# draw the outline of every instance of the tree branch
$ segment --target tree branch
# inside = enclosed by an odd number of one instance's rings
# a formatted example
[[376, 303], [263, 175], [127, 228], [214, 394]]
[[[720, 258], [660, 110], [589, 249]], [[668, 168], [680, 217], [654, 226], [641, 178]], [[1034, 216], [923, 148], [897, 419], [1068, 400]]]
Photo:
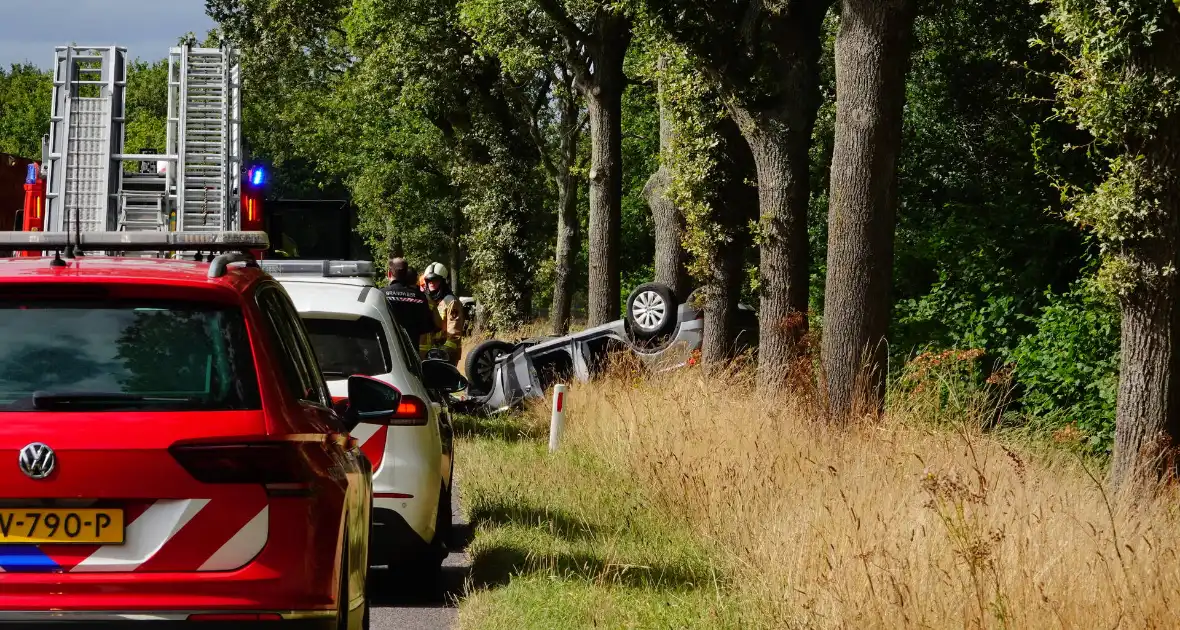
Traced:
[[565, 42], [567, 61], [577, 77], [580, 91], [589, 90], [590, 86], [592, 60], [587, 50], [591, 39], [569, 16], [558, 0], [536, 0], [537, 4], [548, 17], [555, 23], [558, 33]]
[[526, 102], [526, 97], [519, 88], [513, 85], [508, 85], [504, 88], [524, 110], [528, 120], [526, 125], [529, 138], [535, 146], [541, 159], [542, 165], [549, 174], [556, 179], [558, 175], [558, 170], [554, 164], [550, 155], [550, 148], [542, 133], [539, 113], [546, 101], [551, 83], [551, 79], [547, 77], [538, 93], [537, 97], [531, 105]]
[[538, 5], [555, 23], [562, 36], [571, 43], [585, 43], [589, 42], [589, 37], [569, 16], [565, 9], [555, 0], [536, 0]]

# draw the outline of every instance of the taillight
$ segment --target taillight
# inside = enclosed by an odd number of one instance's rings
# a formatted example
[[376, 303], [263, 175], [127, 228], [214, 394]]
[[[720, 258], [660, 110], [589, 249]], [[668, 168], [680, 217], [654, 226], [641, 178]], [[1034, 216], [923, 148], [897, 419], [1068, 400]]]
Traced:
[[[367, 419], [363, 421], [372, 424], [379, 424], [391, 426], [421, 426], [427, 424], [429, 413], [429, 408], [425, 402], [419, 398], [411, 395], [401, 396], [393, 415], [386, 421], [382, 421]], [[347, 407], [347, 398], [334, 399], [334, 405], [339, 413], [346, 413]]]
[[399, 400], [399, 404], [393, 415], [387, 424], [394, 426], [415, 426], [426, 425], [429, 412], [428, 404], [419, 398], [411, 395], [404, 395]]
[[310, 493], [313, 483], [326, 473], [321, 471], [329, 461], [324, 440], [314, 441], [278, 441], [223, 444], [192, 443], [175, 445], [169, 449], [173, 457], [199, 482], [215, 484], [256, 484], [265, 486], [268, 494], [283, 496], [302, 496]]

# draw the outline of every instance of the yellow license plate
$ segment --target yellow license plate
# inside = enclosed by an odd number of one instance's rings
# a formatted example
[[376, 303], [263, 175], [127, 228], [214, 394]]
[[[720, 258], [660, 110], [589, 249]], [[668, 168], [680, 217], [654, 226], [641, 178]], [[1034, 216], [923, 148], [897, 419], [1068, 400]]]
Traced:
[[20, 508], [16, 509], [0, 509], [0, 544], [120, 544], [124, 542], [124, 512], [120, 509], [63, 509]]

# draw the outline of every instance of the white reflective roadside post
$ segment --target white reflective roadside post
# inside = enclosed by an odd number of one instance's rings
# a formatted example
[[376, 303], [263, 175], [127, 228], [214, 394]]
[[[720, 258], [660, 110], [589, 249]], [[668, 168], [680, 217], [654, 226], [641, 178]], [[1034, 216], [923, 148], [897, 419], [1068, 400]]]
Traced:
[[564, 425], [566, 385], [562, 384], [558, 384], [554, 386], [552, 408], [549, 447], [549, 452], [552, 453], [556, 451], [558, 444]]

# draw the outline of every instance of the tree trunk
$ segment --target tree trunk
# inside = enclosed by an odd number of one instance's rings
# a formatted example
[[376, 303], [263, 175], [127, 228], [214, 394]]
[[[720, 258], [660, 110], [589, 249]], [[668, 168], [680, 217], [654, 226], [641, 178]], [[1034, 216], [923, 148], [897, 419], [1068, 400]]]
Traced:
[[748, 224], [758, 216], [758, 190], [747, 183], [753, 176], [755, 170], [751, 153], [736, 123], [729, 117], [719, 123], [718, 132], [722, 139], [718, 168], [723, 183], [718, 192], [712, 223], [723, 237], [722, 242], [714, 245], [709, 255], [709, 277], [704, 288], [705, 308], [701, 361], [707, 367], [722, 364], [734, 357], [736, 312], [743, 284], [743, 268], [746, 253], [751, 245]]
[[520, 286], [520, 295], [517, 307], [522, 316], [522, 323], [529, 324], [533, 322], [533, 295], [534, 287], [532, 282], [527, 280]]
[[[1121, 298], [1122, 321], [1119, 389], [1117, 402], [1115, 441], [1110, 476], [1115, 489], [1134, 489], [1142, 482], [1151, 482], [1177, 474], [1176, 452], [1180, 442], [1180, 279], [1174, 270], [1180, 266], [1180, 182], [1175, 177], [1180, 168], [1180, 113], [1173, 109], [1155, 124], [1156, 133], [1137, 147], [1132, 144], [1132, 155], [1142, 155], [1145, 179], [1158, 185], [1149, 198], [1142, 200], [1143, 224], [1134, 226], [1133, 233], [1148, 236], [1119, 243], [1118, 247], [1141, 275], [1137, 284]], [[1145, 74], [1154, 74], [1159, 82], [1180, 77], [1180, 15], [1167, 5], [1153, 26], [1160, 30], [1140, 60]]]
[[[747, 117], [735, 116], [743, 129], [756, 166], [761, 240], [759, 270], [760, 297], [759, 316], [758, 384], [764, 391], [778, 388], [784, 380], [794, 346], [806, 332], [809, 295], [809, 271], [810, 257], [807, 224], [809, 197], [809, 151], [811, 132], [817, 108], [801, 97], [788, 116], [755, 124]], [[811, 91], [817, 95], [817, 87], [813, 81]]]
[[1164, 471], [1169, 464], [1165, 458], [1180, 432], [1180, 340], [1178, 336], [1177, 283], [1174, 275], [1160, 278], [1135, 290], [1122, 301], [1121, 355], [1114, 454], [1111, 469], [1112, 480], [1116, 486], [1131, 485]]
[[878, 412], [883, 406], [888, 352], [886, 337], [888, 330], [896, 216], [897, 161], [900, 151], [906, 76], [914, 15], [912, 0], [843, 0], [839, 33], [835, 45], [837, 108], [829, 206], [827, 270], [822, 356], [831, 418], [842, 422], [852, 413]]
[[456, 204], [452, 214], [449, 259], [450, 284], [453, 292], [456, 296], [460, 295], [460, 268], [462, 259], [461, 250], [461, 241], [462, 221], [463, 217], [461, 208]]
[[567, 168], [564, 176], [557, 177], [558, 198], [559, 196], [554, 288], [550, 319], [551, 328], [555, 335], [564, 335], [568, 333], [570, 325], [572, 294], [572, 276], [573, 260], [576, 249], [578, 224], [577, 209], [577, 181]]
[[[667, 164], [670, 159], [671, 146], [674, 140], [674, 130], [670, 115], [664, 104], [663, 87], [662, 81], [659, 86], [660, 144], [660, 165], [657, 171], [650, 177], [643, 190], [643, 195], [651, 210], [654, 225], [655, 257], [655, 281], [669, 285], [679, 301], [685, 299], [690, 289], [690, 281], [687, 268], [688, 258], [684, 245], [685, 228], [683, 215], [667, 195], [671, 182], [671, 174]], [[661, 58], [661, 67], [666, 62]]]
[[819, 66], [822, 48], [822, 22], [827, 9], [825, 2], [799, 6], [799, 11], [773, 31], [781, 61], [776, 66], [776, 96], [772, 102], [731, 93], [726, 99], [729, 110], [751, 149], [757, 175], [759, 214], [759, 321], [758, 384], [763, 391], [777, 390], [785, 380], [796, 343], [807, 333], [808, 321], [810, 258], [807, 219], [808, 215], [811, 137], [820, 101], [819, 86]]
[[655, 281], [670, 286], [677, 298], [683, 300], [690, 289], [690, 282], [687, 268], [687, 255], [684, 245], [685, 228], [683, 216], [671, 200], [665, 195], [670, 183], [670, 171], [662, 164], [659, 169], [650, 177], [643, 190], [643, 194], [651, 210], [654, 225], [655, 273]]
[[702, 334], [701, 361], [706, 367], [721, 365], [735, 357], [735, 316], [740, 297], [744, 247], [735, 242], [726, 247], [717, 249], [711, 255], [709, 283], [703, 288], [705, 314]]
[[606, 63], [600, 58], [595, 74], [593, 87], [586, 93], [591, 135], [590, 201], [588, 230], [589, 236], [588, 322], [590, 326], [597, 326], [620, 318], [620, 286], [619, 249], [621, 225], [622, 168], [621, 159], [621, 101], [624, 78], [622, 65], [623, 57], [622, 53], [610, 56], [613, 63]]

